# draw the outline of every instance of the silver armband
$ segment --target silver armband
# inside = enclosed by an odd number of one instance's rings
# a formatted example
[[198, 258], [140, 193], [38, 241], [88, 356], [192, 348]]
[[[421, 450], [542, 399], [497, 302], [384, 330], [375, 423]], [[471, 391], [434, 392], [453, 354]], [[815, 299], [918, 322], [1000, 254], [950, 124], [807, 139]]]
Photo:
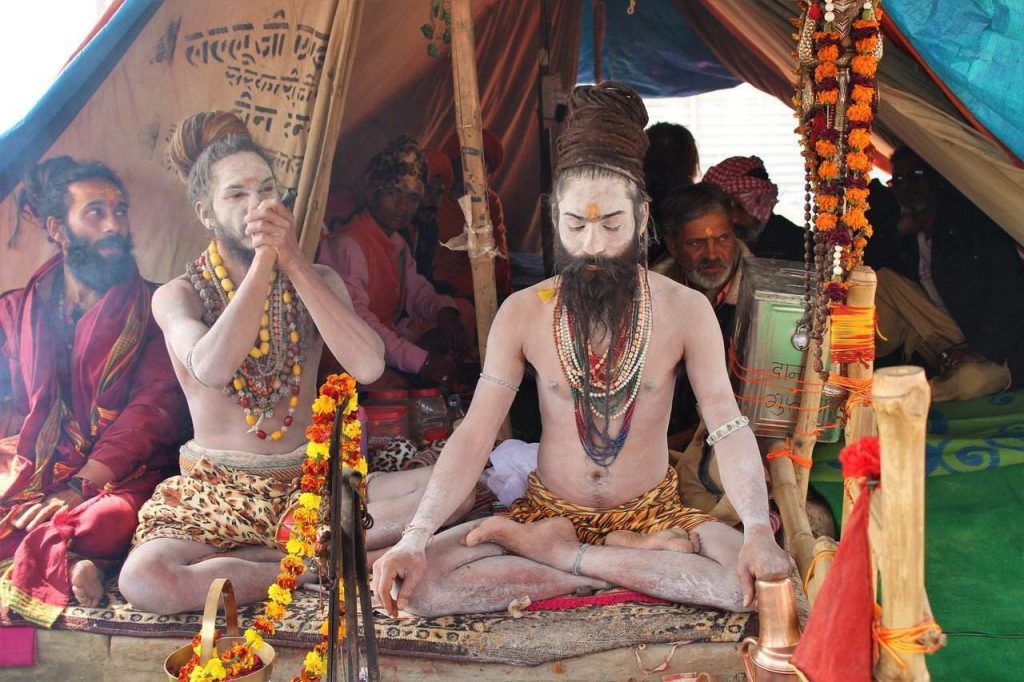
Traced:
[[706, 441], [709, 446], [713, 446], [734, 432], [748, 425], [750, 420], [745, 416], [742, 415], [729, 421], [716, 429], [707, 436]]
[[480, 378], [491, 382], [508, 389], [518, 393], [519, 387], [516, 385], [496, 377], [480, 372]]
[[192, 362], [192, 357], [194, 350], [194, 346], [186, 353], [185, 363], [186, 369], [189, 375], [204, 387], [213, 388], [211, 386], [200, 379], [195, 372]]

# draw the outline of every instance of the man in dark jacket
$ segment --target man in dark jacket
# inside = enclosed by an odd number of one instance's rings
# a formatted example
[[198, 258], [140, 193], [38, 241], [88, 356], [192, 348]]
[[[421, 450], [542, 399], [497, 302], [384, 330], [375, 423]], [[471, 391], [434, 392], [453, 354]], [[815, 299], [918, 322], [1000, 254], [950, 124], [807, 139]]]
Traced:
[[882, 357], [901, 348], [907, 358], [915, 351], [937, 375], [931, 382], [933, 400], [965, 400], [1024, 385], [1024, 306], [1018, 293], [1024, 290], [1024, 264], [1017, 256], [1013, 239], [910, 149], [903, 146], [893, 155], [893, 186], [900, 209], [897, 225], [900, 234], [917, 236], [909, 246], [916, 249], [916, 276], [913, 280], [888, 268], [880, 270], [877, 300], [879, 336], [876, 343], [876, 355]]

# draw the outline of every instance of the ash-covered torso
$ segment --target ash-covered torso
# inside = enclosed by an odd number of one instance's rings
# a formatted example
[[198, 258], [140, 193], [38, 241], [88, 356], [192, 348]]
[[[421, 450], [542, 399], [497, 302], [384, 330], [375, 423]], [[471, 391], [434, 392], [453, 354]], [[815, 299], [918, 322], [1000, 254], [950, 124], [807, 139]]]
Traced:
[[[538, 475], [545, 486], [568, 501], [588, 506], [607, 507], [621, 504], [651, 489], [665, 477], [668, 465], [666, 434], [675, 380], [685, 343], [690, 341], [685, 322], [688, 308], [703, 302], [701, 295], [657, 274], [649, 273], [653, 317], [646, 357], [636, 396], [629, 433], [618, 454], [607, 467], [598, 464], [585, 452], [577, 426], [575, 401], [555, 345], [555, 303], [547, 293], [556, 286], [557, 279], [549, 279], [515, 296], [520, 298], [517, 315], [523, 324], [523, 356], [536, 370], [543, 429], [539, 452]], [[611, 436], [619, 433], [626, 415], [621, 414], [611, 421]], [[594, 349], [599, 354], [607, 347], [603, 342]]]
[[[298, 342], [298, 353], [289, 353], [280, 347], [291, 344], [290, 329], [280, 327], [282, 321], [271, 319], [268, 331], [272, 353], [281, 355], [284, 362], [301, 356], [301, 374], [292, 374], [294, 383], [287, 383], [276, 392], [278, 399], [271, 404], [273, 413], [260, 420], [251, 396], [250, 415], [257, 418], [247, 420], [246, 407], [241, 406], [236, 381], [243, 379], [237, 371], [232, 381], [225, 387], [204, 387], [191, 377], [184, 365], [172, 351], [171, 356], [175, 371], [186, 397], [192, 417], [195, 443], [204, 448], [233, 450], [256, 454], [279, 454], [293, 451], [305, 442], [304, 430], [311, 420], [311, 405], [317, 393], [316, 376], [324, 342], [307, 315]], [[175, 281], [175, 285], [183, 288], [182, 293], [194, 308], [191, 312], [209, 326], [216, 317], [204, 303], [187, 275]], [[248, 358], [249, 376], [255, 380], [260, 363]], [[280, 439], [273, 439], [274, 432], [280, 432]], [[285, 429], [285, 419], [290, 416], [290, 422]], [[265, 438], [258, 437], [258, 431], [263, 431]], [[287, 364], [287, 373], [291, 373], [291, 364]], [[296, 398], [294, 407], [289, 403]], [[270, 377], [260, 376], [264, 381]], [[295, 302], [301, 304], [296, 295]], [[274, 382], [269, 379], [271, 389]], [[275, 317], [272, 310], [269, 317]]]

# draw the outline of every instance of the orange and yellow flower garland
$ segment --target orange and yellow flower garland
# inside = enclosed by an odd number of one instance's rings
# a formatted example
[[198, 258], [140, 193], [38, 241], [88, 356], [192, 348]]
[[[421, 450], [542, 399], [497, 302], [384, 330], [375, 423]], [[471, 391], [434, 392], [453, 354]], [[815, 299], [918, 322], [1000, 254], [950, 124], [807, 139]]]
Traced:
[[[347, 374], [329, 376], [312, 406], [313, 420], [306, 430], [308, 443], [300, 481], [299, 507], [294, 511], [294, 525], [291, 536], [286, 545], [286, 556], [281, 560], [279, 577], [268, 589], [268, 598], [263, 612], [244, 633], [245, 642], [238, 644], [219, 658], [213, 658], [204, 666], [198, 666], [198, 651], [189, 664], [186, 679], [179, 674], [181, 682], [209, 682], [230, 680], [256, 670], [226, 665], [224, 661], [259, 662], [255, 653], [263, 644], [262, 636], [273, 636], [278, 622], [284, 618], [300, 576], [306, 571], [305, 560], [314, 558], [317, 553], [317, 528], [323, 517], [322, 511], [329, 467], [329, 447], [335, 412], [340, 408], [343, 414], [342, 466], [367, 474], [367, 463], [361, 452], [361, 425], [357, 416], [358, 404], [354, 378]], [[291, 682], [316, 682], [327, 672], [328, 622], [326, 617], [321, 627], [321, 640], [305, 657], [301, 671]], [[345, 631], [343, 623], [336, 636], [343, 638]], [[344, 595], [339, 593], [343, 611]]]
[[823, 11], [820, 0], [811, 0], [804, 19], [822, 28], [812, 33], [816, 65], [809, 75], [813, 87], [816, 110], [798, 130], [805, 149], [806, 165], [813, 181], [815, 214], [813, 222], [821, 291], [827, 301], [845, 303], [847, 290], [846, 273], [863, 262], [864, 249], [873, 231], [867, 219], [869, 173], [872, 167], [871, 131], [877, 95], [876, 75], [877, 67], [876, 49], [879, 39], [879, 22], [881, 15], [877, 0], [865, 5], [860, 19], [853, 22], [850, 33], [856, 52], [851, 61], [851, 75], [844, 130], [836, 129], [836, 115], [840, 94], [837, 63], [840, 57], [841, 35], [834, 29], [829, 11]]

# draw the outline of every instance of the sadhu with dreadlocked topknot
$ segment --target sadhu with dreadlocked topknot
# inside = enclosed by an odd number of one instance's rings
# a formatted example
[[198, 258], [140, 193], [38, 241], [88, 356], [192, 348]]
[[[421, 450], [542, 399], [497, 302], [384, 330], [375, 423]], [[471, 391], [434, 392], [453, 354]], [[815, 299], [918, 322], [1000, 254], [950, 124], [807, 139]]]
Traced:
[[[401, 608], [423, 616], [501, 610], [525, 594], [534, 601], [612, 584], [674, 601], [742, 611], [752, 606], [754, 579], [788, 575], [789, 559], [775, 543], [769, 524], [767, 495], [756, 443], [737, 407], [727, 374], [721, 332], [705, 296], [649, 271], [641, 261], [649, 213], [643, 182], [646, 110], [638, 94], [623, 83], [608, 82], [574, 89], [566, 129], [559, 141], [559, 160], [552, 207], [557, 233], [559, 275], [511, 296], [500, 308], [490, 333], [484, 369], [467, 416], [445, 446], [418, 509], [399, 543], [374, 563], [375, 590], [392, 614]], [[456, 527], [431, 540], [461, 498], [473, 488], [529, 362], [537, 374], [543, 430], [535, 470], [524, 483], [524, 495], [511, 504], [510, 514]], [[711, 429], [726, 489], [744, 524], [743, 534], [679, 503], [676, 474], [669, 466], [666, 432], [676, 373], [683, 364]]]

